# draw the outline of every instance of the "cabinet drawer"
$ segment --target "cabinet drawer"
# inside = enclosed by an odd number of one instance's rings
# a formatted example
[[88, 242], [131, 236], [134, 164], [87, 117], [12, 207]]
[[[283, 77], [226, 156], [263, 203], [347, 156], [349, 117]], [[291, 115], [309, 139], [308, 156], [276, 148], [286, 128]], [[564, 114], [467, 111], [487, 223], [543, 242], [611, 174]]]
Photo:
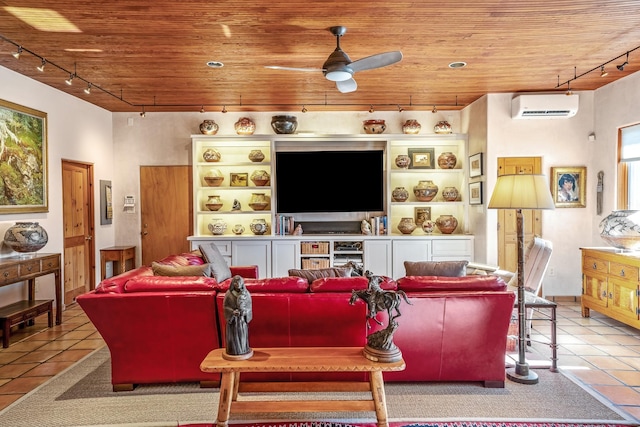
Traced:
[[583, 270], [585, 273], [594, 272], [598, 272], [604, 274], [608, 274], [608, 262], [603, 260], [591, 257], [585, 256], [583, 262]]
[[38, 260], [34, 260], [36, 261], [21, 263], [20, 266], [20, 276], [24, 276], [40, 272], [40, 261]]
[[0, 269], [0, 283], [4, 282], [6, 283], [10, 283], [20, 276], [19, 273], [19, 269], [18, 265], [13, 265], [15, 266], [11, 266]]
[[609, 274], [615, 277], [620, 278], [634, 282], [637, 282], [639, 278], [639, 271], [638, 267], [617, 263], [611, 261]]
[[41, 263], [41, 267], [42, 271], [54, 270], [59, 268], [59, 257], [57, 256], [51, 256], [53, 257], [48, 257], [42, 260]]
[[226, 255], [231, 256], [232, 252], [231, 245], [232, 247], [232, 243], [231, 241], [223, 240], [219, 241], [214, 242], [217, 247], [222, 255]]

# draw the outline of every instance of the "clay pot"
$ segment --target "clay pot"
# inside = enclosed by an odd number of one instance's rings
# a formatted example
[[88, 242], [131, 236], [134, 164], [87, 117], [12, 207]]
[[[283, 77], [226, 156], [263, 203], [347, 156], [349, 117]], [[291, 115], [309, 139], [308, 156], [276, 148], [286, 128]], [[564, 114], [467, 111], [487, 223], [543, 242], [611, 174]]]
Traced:
[[405, 187], [400, 186], [395, 188], [392, 192], [392, 197], [393, 201], [398, 202], [404, 202], [409, 198], [409, 194]]
[[421, 127], [420, 123], [416, 120], [406, 120], [402, 127], [402, 130], [404, 134], [417, 134], [421, 131]]
[[429, 220], [425, 220], [422, 225], [422, 229], [426, 234], [430, 234], [434, 231], [435, 225], [433, 221]]
[[384, 132], [386, 128], [385, 120], [366, 120], [362, 122], [365, 133], [370, 134], [380, 134]]
[[227, 227], [226, 223], [221, 219], [213, 219], [212, 221], [208, 226], [209, 231], [214, 235], [223, 235]]
[[259, 149], [254, 149], [253, 151], [252, 149], [248, 156], [251, 162], [262, 162], [265, 158], [265, 154]]
[[257, 211], [261, 211], [265, 209], [269, 204], [269, 202], [267, 196], [263, 193], [252, 193], [252, 195], [249, 202], [249, 206], [254, 210]]
[[398, 168], [405, 169], [409, 166], [411, 162], [411, 158], [407, 155], [403, 154], [401, 154], [396, 157], [395, 162], [395, 163]]
[[397, 227], [399, 231], [403, 234], [411, 234], [417, 227], [417, 226], [414, 221], [414, 219], [409, 217], [404, 217], [406, 218], [401, 218], [401, 219]]
[[442, 192], [443, 199], [446, 201], [455, 201], [457, 200], [459, 195], [459, 191], [454, 187], [445, 187]]
[[257, 186], [264, 186], [269, 185], [270, 181], [270, 176], [268, 172], [264, 170], [256, 170], [251, 174], [250, 178], [253, 183]]
[[413, 187], [414, 195], [418, 201], [424, 201], [428, 202], [434, 199], [438, 192], [438, 186], [430, 180], [421, 180], [417, 185]]
[[207, 186], [214, 187], [220, 186], [224, 179], [220, 171], [216, 169], [212, 169], [204, 176], [204, 180]]
[[277, 115], [272, 117], [271, 125], [276, 134], [291, 134], [295, 133], [298, 124], [296, 116], [284, 115]]
[[218, 151], [213, 148], [207, 148], [203, 153], [203, 159], [207, 162], [216, 162], [220, 161], [221, 157], [221, 155]]
[[438, 164], [441, 169], [454, 169], [457, 163], [457, 157], [451, 152], [442, 152], [438, 158]]
[[454, 232], [458, 225], [457, 219], [452, 215], [440, 215], [436, 220], [436, 225], [442, 234], [450, 234]]
[[599, 227], [601, 238], [610, 245], [617, 248], [631, 251], [640, 250], [640, 210], [618, 210], [611, 213], [600, 222]]
[[5, 245], [6, 245], [16, 252], [25, 253], [35, 252], [43, 248], [48, 243], [48, 234], [38, 222], [16, 222], [15, 224], [7, 229], [3, 240]]
[[268, 229], [268, 226], [265, 220], [261, 218], [258, 218], [253, 220], [250, 224], [250, 228], [253, 233], [257, 235], [262, 235], [266, 233]]
[[209, 195], [205, 205], [210, 211], [218, 211], [223, 205], [219, 195]]
[[241, 117], [234, 125], [237, 135], [251, 135], [255, 132], [256, 126], [254, 122], [250, 118], [246, 117]]
[[452, 133], [452, 128], [450, 124], [446, 121], [439, 121], [434, 127], [434, 132], [437, 134], [448, 134]]
[[202, 134], [209, 135], [214, 135], [218, 132], [219, 128], [219, 126], [212, 120], [204, 120], [199, 126], [200, 131]]
[[232, 231], [235, 235], [241, 235], [245, 230], [244, 226], [240, 224], [237, 224], [233, 226]]

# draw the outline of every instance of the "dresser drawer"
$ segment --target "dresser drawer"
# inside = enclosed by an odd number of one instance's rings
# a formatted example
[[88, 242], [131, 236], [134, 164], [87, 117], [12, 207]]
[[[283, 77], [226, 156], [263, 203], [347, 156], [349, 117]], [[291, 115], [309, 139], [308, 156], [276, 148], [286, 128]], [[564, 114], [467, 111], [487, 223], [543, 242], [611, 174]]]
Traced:
[[19, 276], [19, 267], [20, 266], [16, 265], [11, 266], [0, 269], [0, 283], [13, 283]]
[[627, 265], [619, 263], [611, 262], [609, 274], [613, 277], [620, 278], [634, 282], [637, 282], [639, 278], [639, 268], [634, 266]]
[[27, 276], [35, 273], [39, 273], [40, 271], [40, 261], [38, 260], [33, 260], [35, 261], [21, 263], [20, 266], [20, 275], [23, 276]]
[[604, 274], [608, 274], [608, 261], [587, 256], [583, 257], [583, 272], [587, 274], [591, 272], [596, 272]]
[[55, 255], [57, 256], [53, 256], [45, 258], [41, 260], [41, 267], [42, 271], [55, 270], [59, 269], [60, 265], [59, 256]]

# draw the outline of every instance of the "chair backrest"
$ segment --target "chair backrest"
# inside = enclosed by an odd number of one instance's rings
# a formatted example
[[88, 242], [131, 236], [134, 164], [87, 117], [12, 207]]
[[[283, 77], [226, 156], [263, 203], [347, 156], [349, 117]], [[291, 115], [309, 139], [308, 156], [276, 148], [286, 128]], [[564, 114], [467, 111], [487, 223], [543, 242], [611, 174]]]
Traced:
[[553, 247], [551, 242], [535, 236], [533, 240], [527, 247], [525, 252], [524, 267], [524, 286], [526, 290], [536, 295], [539, 295], [542, 287], [542, 281], [548, 267]]

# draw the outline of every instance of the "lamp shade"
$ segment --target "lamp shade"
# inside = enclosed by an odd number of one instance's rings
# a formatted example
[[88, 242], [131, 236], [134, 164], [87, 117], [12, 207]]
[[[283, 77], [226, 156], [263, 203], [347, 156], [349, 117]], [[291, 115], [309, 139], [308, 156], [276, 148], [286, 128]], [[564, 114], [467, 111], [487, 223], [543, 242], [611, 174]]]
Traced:
[[494, 209], [554, 209], [555, 207], [549, 186], [544, 175], [532, 174], [515, 174], [511, 175], [503, 175], [498, 177], [488, 207]]

